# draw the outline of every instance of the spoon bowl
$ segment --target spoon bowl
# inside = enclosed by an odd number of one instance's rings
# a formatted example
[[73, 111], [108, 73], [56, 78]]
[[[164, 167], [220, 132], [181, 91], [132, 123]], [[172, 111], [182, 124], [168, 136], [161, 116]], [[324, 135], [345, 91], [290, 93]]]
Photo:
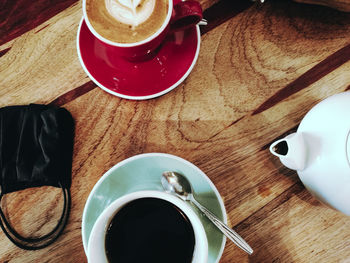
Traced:
[[173, 172], [164, 172], [162, 177], [161, 178], [161, 182], [164, 189], [168, 192], [175, 194], [182, 199], [186, 201], [186, 200], [190, 200], [190, 195], [192, 195], [193, 189], [189, 181], [185, 177], [180, 174]]

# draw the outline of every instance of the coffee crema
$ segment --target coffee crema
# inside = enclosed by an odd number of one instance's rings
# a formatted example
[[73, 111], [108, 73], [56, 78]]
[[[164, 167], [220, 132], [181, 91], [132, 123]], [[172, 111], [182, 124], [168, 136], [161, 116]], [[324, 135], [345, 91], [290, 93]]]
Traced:
[[123, 262], [134, 263], [146, 262], [155, 263], [189, 263], [192, 261], [195, 243], [195, 238], [193, 228], [191, 223], [185, 214], [175, 205], [164, 200], [156, 198], [142, 198], [130, 202], [120, 209], [110, 222], [106, 235], [105, 242], [105, 247], [106, 253], [109, 263], [125, 263]]
[[136, 43], [148, 38], [158, 31], [163, 24], [167, 16], [169, 4], [168, 5], [168, 0], [86, 0], [86, 13], [90, 23], [97, 33], [109, 40], [118, 43]]

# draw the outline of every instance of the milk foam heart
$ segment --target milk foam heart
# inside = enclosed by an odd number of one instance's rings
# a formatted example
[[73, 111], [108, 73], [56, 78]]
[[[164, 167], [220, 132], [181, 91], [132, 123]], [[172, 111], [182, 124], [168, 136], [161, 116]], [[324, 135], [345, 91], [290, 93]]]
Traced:
[[117, 44], [132, 43], [136, 43], [145, 40], [155, 34], [161, 29], [163, 25], [166, 26], [166, 22], [170, 20], [172, 1], [170, 0], [83, 0], [84, 14], [87, 24], [92, 32], [96, 31], [97, 37], [101, 37], [106, 40]]
[[107, 9], [110, 15], [118, 21], [125, 24], [135, 27], [141, 24], [147, 20], [152, 14], [155, 6], [155, 0], [105, 0], [106, 9]]

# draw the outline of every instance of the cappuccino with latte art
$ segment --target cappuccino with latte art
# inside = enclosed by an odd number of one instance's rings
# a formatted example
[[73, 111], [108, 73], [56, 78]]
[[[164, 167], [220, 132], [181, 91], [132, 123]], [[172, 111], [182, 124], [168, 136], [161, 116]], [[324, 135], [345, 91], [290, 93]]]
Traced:
[[86, 14], [93, 29], [104, 38], [113, 42], [124, 44], [140, 42], [155, 34], [163, 25], [167, 17], [169, 9], [169, 0], [86, 0]]

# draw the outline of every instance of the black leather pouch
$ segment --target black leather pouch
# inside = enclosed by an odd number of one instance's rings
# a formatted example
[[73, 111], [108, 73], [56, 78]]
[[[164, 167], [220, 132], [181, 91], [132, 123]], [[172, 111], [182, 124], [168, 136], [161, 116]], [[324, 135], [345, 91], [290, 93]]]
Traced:
[[[9, 106], [0, 109], [0, 169], [1, 173], [0, 180], [0, 226], [8, 238], [15, 244], [24, 249], [33, 250], [45, 247], [55, 241], [57, 237], [61, 234], [67, 222], [70, 210], [71, 199], [70, 195], [72, 160], [74, 133], [74, 122], [72, 116], [66, 109], [58, 107], [45, 105], [30, 104], [25, 106]], [[39, 186], [51, 186], [61, 188], [64, 198], [63, 210], [57, 225], [50, 232], [43, 236], [37, 238], [25, 237], [19, 234], [8, 221], [2, 208], [1, 201], [4, 195], [17, 191]]]

